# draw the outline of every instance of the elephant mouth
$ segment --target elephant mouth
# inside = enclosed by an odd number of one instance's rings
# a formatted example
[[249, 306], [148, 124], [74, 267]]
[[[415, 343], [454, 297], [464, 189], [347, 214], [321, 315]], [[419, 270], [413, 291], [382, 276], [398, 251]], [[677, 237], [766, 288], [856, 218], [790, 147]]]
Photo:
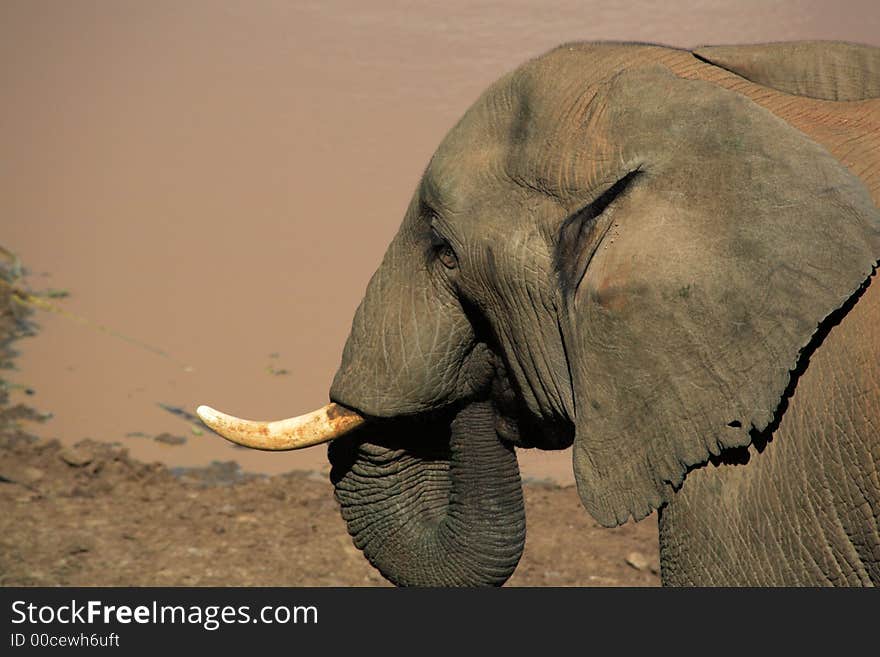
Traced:
[[517, 448], [526, 449], [536, 448], [547, 451], [566, 449], [574, 443], [574, 423], [565, 418], [539, 416], [530, 410], [521, 391], [513, 379], [506, 373], [510, 370], [505, 359], [498, 356], [499, 350], [492, 350], [494, 373], [486, 389], [486, 393], [495, 415], [495, 428], [499, 439]]
[[488, 403], [492, 407], [495, 432], [501, 441], [515, 447], [528, 449], [561, 450], [571, 446], [574, 439], [574, 424], [570, 420], [538, 418], [530, 413], [515, 387], [503, 373], [503, 369], [491, 379], [486, 398], [475, 398], [416, 414], [387, 417], [373, 414], [346, 400], [334, 400], [326, 406], [300, 416], [274, 421], [259, 421], [247, 420], [223, 413], [207, 406], [199, 406], [197, 413], [204, 423], [219, 435], [238, 445], [265, 451], [297, 450], [336, 440], [367, 426], [380, 429], [408, 423], [418, 426], [435, 423], [441, 426], [449, 423], [459, 408], [479, 401]]
[[388, 417], [376, 415], [358, 407], [357, 403], [341, 398], [334, 398], [333, 402], [340, 408], [348, 411], [363, 419], [365, 425], [358, 430], [362, 434], [369, 426], [378, 429], [407, 425], [416, 427], [430, 425], [447, 426], [461, 408], [473, 403], [487, 403], [492, 410], [495, 432], [499, 440], [511, 447], [549, 451], [565, 450], [573, 444], [575, 432], [574, 423], [566, 419], [538, 417], [529, 411], [523, 397], [501, 367], [481, 394], [440, 408], [411, 414]]

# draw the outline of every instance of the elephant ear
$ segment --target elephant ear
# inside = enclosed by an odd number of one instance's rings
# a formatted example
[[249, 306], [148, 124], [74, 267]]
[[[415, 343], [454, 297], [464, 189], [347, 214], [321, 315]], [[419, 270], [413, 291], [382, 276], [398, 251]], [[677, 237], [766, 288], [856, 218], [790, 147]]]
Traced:
[[706, 62], [727, 70], [755, 83], [791, 94], [826, 100], [849, 101], [880, 97], [880, 48], [842, 42], [804, 41], [736, 46], [713, 46], [699, 48], [693, 51], [694, 56]]
[[[560, 230], [557, 255], [562, 294], [562, 327], [575, 398], [574, 470], [582, 502], [597, 520], [608, 526], [643, 517], [669, 500], [689, 470], [723, 449], [748, 445], [757, 433], [773, 429], [822, 335], [866, 284], [880, 256], [880, 215], [863, 184], [819, 144], [744, 96], [703, 81], [683, 80], [660, 66], [621, 73], [597, 93], [589, 123], [592, 139], [621, 146], [615, 158], [605, 158], [606, 166], [620, 169], [604, 177], [624, 184], [609, 184], [596, 212], [578, 212]], [[576, 221], [597, 222], [594, 226], [571, 227]], [[574, 265], [566, 258], [584, 258]]]

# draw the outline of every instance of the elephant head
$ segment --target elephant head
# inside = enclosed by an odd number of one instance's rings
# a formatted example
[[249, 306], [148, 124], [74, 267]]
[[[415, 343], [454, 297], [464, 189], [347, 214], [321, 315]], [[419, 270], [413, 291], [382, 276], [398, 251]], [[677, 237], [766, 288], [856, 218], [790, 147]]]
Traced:
[[608, 527], [645, 516], [669, 500], [691, 469], [728, 448], [744, 446], [778, 420], [812, 340], [823, 322], [865, 285], [880, 255], [880, 217], [865, 185], [824, 147], [750, 97], [701, 76], [701, 70], [722, 70], [686, 51], [622, 44], [580, 44], [561, 47], [519, 68], [489, 88], [444, 139], [425, 170], [398, 232], [367, 288], [330, 391], [332, 404], [300, 426], [245, 423], [202, 408], [205, 420], [240, 442], [263, 448], [288, 448], [335, 437], [329, 451], [337, 499], [354, 542], [387, 578], [402, 585], [500, 585], [512, 574], [524, 546], [525, 522], [515, 447], [564, 448], [574, 444], [574, 471], [583, 505]]

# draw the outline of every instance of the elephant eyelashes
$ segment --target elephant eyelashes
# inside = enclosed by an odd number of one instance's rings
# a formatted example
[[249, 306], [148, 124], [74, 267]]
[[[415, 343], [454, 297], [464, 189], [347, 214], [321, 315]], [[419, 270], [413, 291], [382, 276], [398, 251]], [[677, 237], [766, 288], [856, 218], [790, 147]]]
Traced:
[[441, 263], [448, 269], [454, 269], [458, 266], [457, 256], [447, 240], [438, 234], [432, 226], [431, 231], [431, 246]]
[[556, 250], [556, 263], [564, 293], [574, 294], [586, 272], [587, 268], [601, 241], [611, 224], [597, 221], [604, 211], [629, 188], [641, 171], [637, 169], [626, 174], [596, 199], [569, 217], [563, 222]]

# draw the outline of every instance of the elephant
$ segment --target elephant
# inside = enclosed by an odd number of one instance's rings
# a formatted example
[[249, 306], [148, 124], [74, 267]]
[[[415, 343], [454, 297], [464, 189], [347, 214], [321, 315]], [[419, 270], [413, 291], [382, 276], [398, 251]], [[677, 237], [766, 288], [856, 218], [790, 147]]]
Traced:
[[203, 421], [229, 440], [261, 449], [289, 449], [327, 442], [336, 499], [355, 545], [389, 581], [410, 586], [502, 585], [514, 571], [523, 551], [526, 526], [516, 448], [571, 449], [577, 491], [586, 510], [608, 528], [658, 512], [661, 579], [665, 586], [877, 585], [880, 579], [880, 288], [875, 281], [880, 249], [880, 48], [840, 42], [796, 42], [683, 49], [640, 43], [567, 43], [525, 63], [490, 86], [444, 138], [426, 168], [401, 223], [356, 312], [326, 408], [276, 423], [247, 421], [200, 406]]

